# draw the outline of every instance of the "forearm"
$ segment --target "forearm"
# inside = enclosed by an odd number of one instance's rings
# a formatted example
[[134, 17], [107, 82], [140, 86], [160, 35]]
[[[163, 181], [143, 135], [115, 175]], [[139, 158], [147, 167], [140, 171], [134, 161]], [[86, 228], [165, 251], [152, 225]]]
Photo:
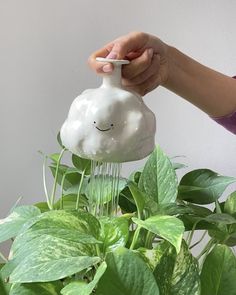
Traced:
[[172, 47], [168, 47], [168, 54], [169, 65], [168, 73], [169, 73], [167, 81], [163, 86], [181, 96], [208, 114], [213, 117], [221, 117], [232, 113], [236, 111], [236, 81], [232, 78], [222, 74], [202, 65], [179, 51]]

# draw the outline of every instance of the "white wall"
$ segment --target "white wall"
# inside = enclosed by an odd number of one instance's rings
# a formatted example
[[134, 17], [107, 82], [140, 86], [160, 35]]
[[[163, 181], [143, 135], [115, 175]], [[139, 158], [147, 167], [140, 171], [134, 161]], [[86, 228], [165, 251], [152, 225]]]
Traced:
[[[235, 32], [236, 22], [236, 0], [207, 0], [203, 1], [187, 0], [170, 1], [165, 0], [133, 1], [88, 0], [84, 1], [66, 0], [0, 0], [0, 162], [1, 166], [0, 179], [0, 218], [4, 216], [20, 195], [24, 197], [23, 203], [31, 203], [43, 199], [43, 189], [41, 177], [42, 160], [37, 151], [41, 150], [47, 153], [57, 152], [56, 135], [68, 111], [69, 106], [73, 99], [84, 89], [99, 86], [100, 80], [87, 66], [87, 58], [89, 54], [117, 36], [136, 30], [145, 31], [156, 35], [203, 63], [229, 75], [236, 74], [236, 36]], [[207, 167], [226, 175], [236, 176], [236, 137], [212, 121], [203, 113], [174, 94], [160, 87], [145, 97], [145, 102], [155, 111], [157, 118], [157, 133], [156, 140], [170, 156], [185, 155], [189, 169]], [[128, 171], [142, 163], [133, 163], [125, 166]]]

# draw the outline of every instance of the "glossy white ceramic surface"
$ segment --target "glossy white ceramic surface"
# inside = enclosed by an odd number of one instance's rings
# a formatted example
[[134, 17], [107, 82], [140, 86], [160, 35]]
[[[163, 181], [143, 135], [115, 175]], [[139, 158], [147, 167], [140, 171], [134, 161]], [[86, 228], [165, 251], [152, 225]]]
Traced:
[[114, 70], [111, 75], [104, 75], [102, 84], [100, 88], [86, 90], [74, 100], [70, 108], [68, 116], [61, 129], [61, 139], [64, 146], [74, 153], [84, 158], [107, 162], [127, 162], [142, 159], [152, 152], [155, 146], [154, 138], [156, 129], [156, 122], [154, 113], [145, 105], [142, 99], [138, 94], [128, 91], [121, 87], [121, 65], [129, 61], [105, 59], [99, 58], [99, 61], [112, 62], [114, 66]]

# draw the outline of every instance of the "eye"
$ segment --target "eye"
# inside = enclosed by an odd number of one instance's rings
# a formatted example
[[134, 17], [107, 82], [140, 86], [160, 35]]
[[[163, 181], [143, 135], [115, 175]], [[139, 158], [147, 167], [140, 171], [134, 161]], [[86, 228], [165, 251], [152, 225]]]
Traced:
[[109, 125], [112, 127], [115, 125], [113, 124]]
[[94, 124], [96, 124], [96, 121], [94, 121]]

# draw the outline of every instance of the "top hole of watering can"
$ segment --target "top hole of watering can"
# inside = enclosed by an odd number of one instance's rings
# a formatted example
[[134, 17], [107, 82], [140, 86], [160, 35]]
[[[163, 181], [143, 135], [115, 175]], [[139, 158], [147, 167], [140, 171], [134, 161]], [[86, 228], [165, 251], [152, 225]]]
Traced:
[[114, 59], [99, 57], [98, 58], [97, 56], [96, 61], [103, 62], [108, 62], [113, 64], [115, 65], [119, 65], [128, 64], [131, 62], [128, 60], [122, 60]]

